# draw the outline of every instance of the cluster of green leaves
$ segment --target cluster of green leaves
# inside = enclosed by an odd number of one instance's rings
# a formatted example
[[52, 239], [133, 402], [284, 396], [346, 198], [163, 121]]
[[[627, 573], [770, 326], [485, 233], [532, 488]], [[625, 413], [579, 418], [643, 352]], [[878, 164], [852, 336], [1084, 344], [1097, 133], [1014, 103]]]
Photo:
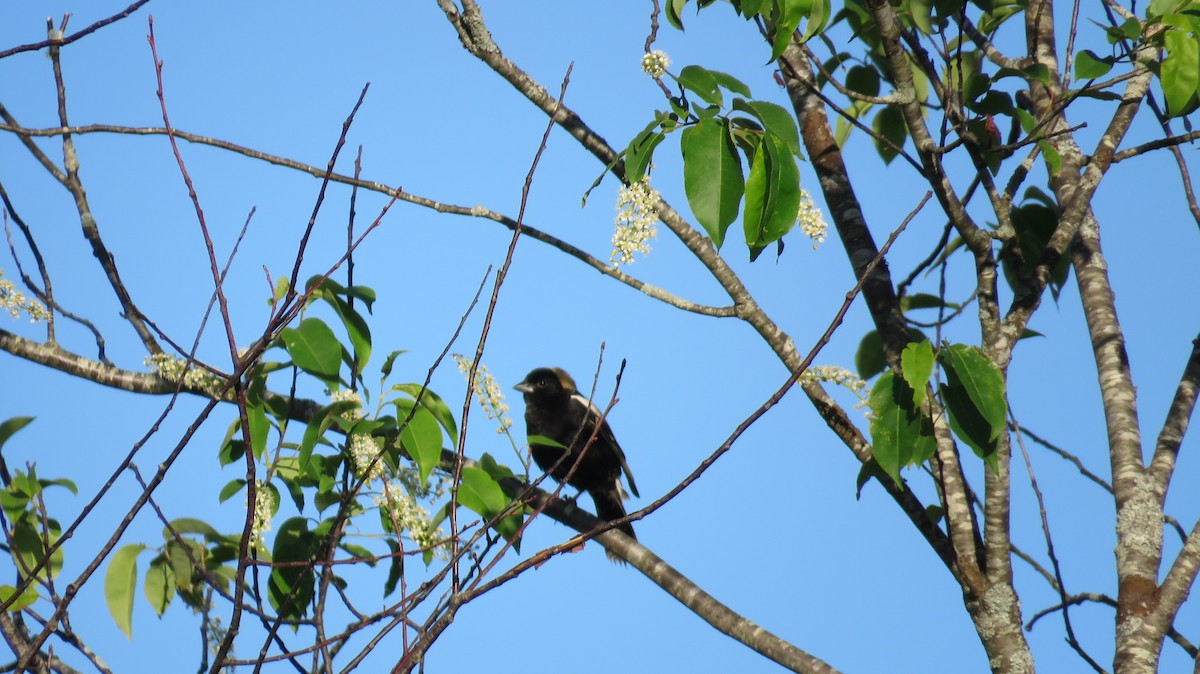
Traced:
[[[718, 248], [723, 245], [727, 231], [741, 210], [746, 243], [753, 261], [770, 244], [778, 241], [795, 226], [801, 197], [797, 158], [802, 158], [798, 131], [794, 119], [786, 109], [774, 103], [751, 99], [751, 91], [743, 82], [725, 73], [690, 65], [671, 77], [679, 84], [679, 95], [671, 98], [669, 111], [657, 111], [654, 119], [630, 143], [625, 151], [625, 178], [631, 183], [641, 180], [650, 167], [654, 151], [667, 135], [680, 130], [680, 146], [684, 162], [684, 184], [688, 202], [695, 217]], [[726, 94], [734, 95], [726, 106]]]
[[[1060, 216], [1060, 207], [1050, 195], [1035, 187], [1030, 187], [1025, 191], [1023, 201], [1010, 210], [1010, 218], [1015, 235], [1015, 241], [1002, 247], [998, 256], [1001, 261], [1003, 274], [1010, 288], [1015, 291], [1037, 264], [1059, 222]], [[1070, 272], [1070, 257], [1063, 255], [1058, 261], [1051, 273], [1049, 288], [1053, 297], [1056, 301]]]
[[[248, 450], [255, 462], [258, 487], [269, 493], [273, 518], [285, 493], [299, 513], [277, 525], [270, 551], [262, 540], [253, 541], [253, 551], [258, 560], [275, 562], [267, 582], [266, 600], [285, 619], [304, 618], [312, 608], [317, 575], [309, 563], [333, 550], [373, 566], [383, 557], [391, 560], [383, 591], [384, 597], [394, 591], [403, 572], [403, 556], [414, 549], [402, 547], [394, 515], [368, 497], [367, 491], [380, 488], [381, 479], [366, 481], [347, 448], [353, 435], [367, 436], [381, 448], [382, 474], [393, 488], [408, 489], [415, 499], [424, 497], [442, 458], [444, 440], [455, 446], [459, 430], [447, 404], [436, 393], [417, 383], [387, 384], [401, 350], [388, 355], [380, 368], [378, 402], [372, 415], [365, 409], [370, 397], [363, 372], [373, 352], [369, 324], [357, 307], [370, 309], [376, 295], [369, 287], [345, 287], [317, 276], [306, 284], [307, 305], [299, 324], [281, 330], [271, 349], [246, 374], [248, 445], [239, 418], [232, 422], [217, 454], [221, 465], [244, 466]], [[181, 518], [164, 531], [164, 544], [154, 548], [139, 543], [125, 546], [114, 555], [107, 572], [106, 595], [111, 614], [124, 631], [130, 635], [134, 588], [137, 584], [137, 559], [143, 552], [155, 552], [143, 583], [144, 595], [160, 616], [177, 594], [193, 609], [202, 606], [206, 581], [223, 588], [234, 578], [241, 534], [221, 534], [204, 521]], [[511, 501], [497, 481], [514, 474], [485, 455], [479, 467], [464, 467], [457, 502], [489, 520], [505, 515], [494, 527], [509, 540], [518, 534], [523, 512], [506, 513]], [[365, 401], [339, 400], [321, 408], [308, 420], [297, 442], [287, 434], [293, 415], [287, 398], [269, 394], [268, 382], [274, 377], [309, 378], [332, 390], [355, 389]], [[347, 538], [347, 522], [373, 511], [377, 512], [386, 549], [372, 550]], [[223, 502], [245, 490], [247, 480], [243, 476], [227, 482], [218, 495]], [[332, 326], [317, 315], [313, 305], [321, 305], [339, 320]], [[432, 527], [449, 517], [450, 502], [436, 508]], [[420, 549], [426, 565], [435, 558], [433, 546]], [[276, 302], [287, 294], [287, 283], [281, 281], [276, 290]], [[373, 530], [369, 523], [359, 522], [354, 531]], [[416, 479], [404, 472], [408, 465], [415, 466]], [[273, 353], [282, 353], [286, 359], [268, 360]], [[336, 575], [333, 581], [344, 587], [347, 581]]]
[[[1156, 66], [1169, 114], [1179, 116], [1193, 113], [1200, 102], [1200, 2], [1193, 0], [1153, 0], [1146, 7], [1145, 23], [1131, 18], [1116, 28], [1108, 30], [1109, 42], [1113, 44], [1129, 41], [1150, 40], [1151, 45], [1163, 51], [1163, 58]], [[1108, 59], [1092, 59], [1097, 62], [1096, 69], [1108, 64]], [[1085, 73], [1097, 78], [1104, 74]], [[1190, 132], [1190, 123], [1184, 121]], [[1076, 78], [1079, 72], [1076, 67]]]
[[[48, 516], [43, 499], [43, 491], [52, 486], [63, 487], [77, 494], [77, 489], [73, 482], [64, 478], [50, 480], [37, 477], [35, 466], [30, 465], [27, 471], [16, 471], [0, 495], [0, 506], [6, 518], [8, 548], [16, 567], [18, 584], [26, 586], [17, 596], [18, 588], [9, 584], [0, 585], [0, 602], [8, 603], [8, 611], [19, 611], [33, 604], [39, 597], [39, 582], [44, 582], [56, 576], [63, 566], [64, 552], [60, 547], [47, 557], [47, 552], [58, 542], [61, 535], [61, 527], [58, 521]], [[0, 424], [0, 450], [10, 437], [33, 421], [33, 417], [13, 417]]]
[[[967, 112], [974, 115], [964, 120], [959, 132], [969, 140], [993, 174], [999, 171], [1000, 162], [1011, 153], [992, 149], [1006, 142], [1001, 135], [996, 117], [1008, 118], [1012, 133], [1021, 128], [1027, 135], [1038, 131], [1038, 123], [1030, 113], [1014, 102], [1015, 93], [1032, 82], [1049, 83], [1049, 71], [1044, 65], [1036, 64], [1021, 69], [1003, 68], [989, 70], [981, 52], [966, 46], [972, 44], [960, 35], [946, 35], [956, 18], [970, 10], [971, 18], [981, 33], [991, 36], [1007, 20], [1025, 9], [1026, 3], [1021, 0], [947, 0], [931, 2], [927, 0], [904, 0], [895, 8], [905, 27], [925, 35], [944, 35], [953, 54], [937, 75], [942, 87], [956, 92]], [[832, 75], [842, 71], [841, 85], [852, 93], [871, 98], [879, 97], [884, 83], [895, 89], [896, 78], [882, 45], [873, 17], [860, 0], [848, 0], [831, 22], [831, 27], [843, 21], [859, 37], [866, 50], [860, 57], [841, 51], [824, 62], [821, 70]], [[845, 107], [846, 117], [853, 119], [865, 118], [872, 110], [877, 111], [871, 121], [876, 149], [885, 163], [890, 163], [904, 146], [909, 134], [904, 116], [896, 103], [878, 103], [855, 99]], [[913, 87], [919, 104], [933, 105], [929, 75], [910, 55], [908, 62]], [[839, 116], [835, 133], [840, 144], [845, 142], [854, 128], [848, 119]], [[1042, 140], [1039, 146], [1057, 173], [1057, 153], [1052, 144]], [[829, 80], [823, 74], [819, 79], [823, 86]]]
[[1136, 45], [1147, 42], [1163, 53], [1161, 61], [1146, 64], [1158, 73], [1169, 115], [1184, 116], [1196, 110], [1200, 94], [1200, 3], [1195, 0], [1152, 0], [1147, 6], [1144, 20], [1132, 17], [1115, 27], [1107, 27], [1106, 32], [1109, 44], [1122, 50], [1102, 57], [1092, 50], [1082, 50], [1075, 55], [1075, 79], [1080, 80], [1094, 80], [1107, 74], [1116, 63], [1127, 60]]
[[138, 577], [138, 558], [146, 551], [154, 553], [144, 576], [142, 586], [145, 597], [157, 615], [161, 616], [177, 596], [184, 604], [199, 612], [206, 606], [206, 589], [211, 585], [227, 592], [236, 575], [236, 569], [230, 563], [238, 558], [239, 536], [218, 533], [213, 527], [198, 519], [182, 518], [171, 521], [163, 530], [163, 544], [153, 548], [141, 543], [124, 545], [114, 553], [106, 572], [104, 589], [107, 606], [116, 624], [132, 640], [132, 617]]
[[[831, 10], [831, 0], [730, 0], [735, 12], [748, 20], [760, 19], [770, 28], [772, 39], [772, 60], [778, 58], [786, 48], [793, 34], [802, 23], [807, 24], [802, 39], [806, 41], [821, 32], [828, 22]], [[676, 29], [683, 30], [682, 12], [689, 0], [669, 0], [664, 7], [667, 20]], [[713, 4], [716, 0], [697, 0], [697, 12]]]
[[[870, 430], [875, 460], [882, 472], [898, 483], [902, 468], [923, 464], [931, 458], [936, 448], [929, 392], [936, 391], [942, 407], [947, 412], [952, 432], [994, 469], [998, 444], [1007, 426], [1007, 407], [1003, 375], [977, 347], [961, 344], [945, 344], [935, 353], [929, 341], [923, 339], [910, 343], [902, 352], [899, 372], [888, 369], [881, 374], [872, 389], [869, 398], [871, 413]], [[936, 390], [931, 385], [931, 378], [940, 367]]]

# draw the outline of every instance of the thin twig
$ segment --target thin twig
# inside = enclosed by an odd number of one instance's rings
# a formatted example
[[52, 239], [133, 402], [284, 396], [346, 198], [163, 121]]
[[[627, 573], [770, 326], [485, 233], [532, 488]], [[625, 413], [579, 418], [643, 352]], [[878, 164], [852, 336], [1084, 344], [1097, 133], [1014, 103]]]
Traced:
[[1050, 531], [1044, 498], [1038, 485], [1028, 452], [1024, 444], [1019, 425], [1010, 410], [1009, 423], [1016, 429], [1015, 436], [1029, 474], [1031, 487], [1038, 502], [1042, 530], [1061, 601], [1062, 611], [1067, 642], [1087, 664], [1100, 674], [1104, 674], [1104, 670], [1084, 649], [1075, 635], [1069, 613], [1069, 604], [1060, 564], [1054, 548], [1053, 538]]
[[111, 16], [96, 22], [81, 30], [67, 37], [56, 36], [40, 42], [27, 44], [0, 51], [0, 59], [19, 53], [30, 51], [36, 51], [48, 47], [60, 48], [92, 33], [103, 27], [127, 17], [141, 7], [149, 2], [149, 0], [138, 0], [119, 12]]

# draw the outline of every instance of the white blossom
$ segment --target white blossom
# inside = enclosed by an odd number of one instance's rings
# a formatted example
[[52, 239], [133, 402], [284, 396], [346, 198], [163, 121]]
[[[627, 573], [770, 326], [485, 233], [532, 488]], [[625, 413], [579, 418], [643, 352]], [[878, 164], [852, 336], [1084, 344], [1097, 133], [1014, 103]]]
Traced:
[[659, 50], [655, 50], [642, 56], [641, 64], [642, 70], [657, 80], [665, 73], [671, 62], [669, 56], [663, 51]]
[[615, 230], [612, 240], [614, 246], [610, 259], [615, 266], [633, 263], [635, 253], [647, 254], [650, 250], [649, 240], [656, 237], [656, 226], [658, 219], [658, 210], [661, 205], [661, 197], [658, 192], [649, 186], [649, 176], [645, 176], [639, 181], [620, 188], [616, 208]]
[[265, 483], [258, 481], [256, 485], [256, 498], [254, 512], [254, 522], [252, 526], [251, 536], [254, 541], [261, 541], [264, 534], [272, 529], [272, 519], [276, 506], [274, 494]]
[[[496, 433], [505, 433], [513, 424], [512, 420], [508, 418], [509, 406], [504, 400], [503, 390], [488, 371], [485, 365], [480, 364], [476, 371], [474, 383], [474, 393], [486, 415], [490, 419], [497, 420], [500, 425]], [[470, 372], [471, 360], [460, 354], [452, 354], [455, 360], [459, 370], [464, 373]]]
[[185, 386], [214, 394], [218, 391], [222, 383], [222, 379], [212, 372], [206, 369], [196, 367], [188, 368], [188, 360], [162, 352], [145, 357], [144, 363], [154, 369], [159, 376], [171, 382], [182, 382]]
[[348, 449], [356, 476], [369, 482], [382, 476], [384, 471], [385, 464], [382, 458], [376, 459], [382, 452], [383, 446], [383, 439], [360, 433], [351, 434], [348, 441]]
[[407, 489], [400, 484], [390, 481], [385, 483], [383, 492], [375, 498], [376, 506], [383, 510], [388, 520], [394, 523], [398, 533], [404, 531], [416, 546], [425, 549], [431, 549], [439, 556], [444, 558], [446, 554], [443, 545], [445, 537], [441, 528], [434, 525], [428, 512]]
[[[22, 313], [26, 314], [32, 322], [39, 322], [48, 319], [50, 314], [42, 304], [28, 298], [14, 286], [12, 282], [0, 277], [0, 308], [7, 310], [14, 319], [20, 317]], [[1, 277], [4, 270], [0, 270]]]
[[801, 189], [801, 198], [798, 210], [797, 221], [801, 230], [813, 240], [813, 249], [815, 250], [825, 241], [826, 233], [828, 226], [820, 210], [815, 204], [807, 190]]
[[360, 394], [356, 391], [349, 389], [334, 391], [331, 395], [331, 402], [336, 403], [346, 401], [351, 401], [356, 403], [356, 407], [342, 412], [341, 416], [348, 421], [354, 421], [364, 418], [364, 413], [362, 406], [363, 401]]

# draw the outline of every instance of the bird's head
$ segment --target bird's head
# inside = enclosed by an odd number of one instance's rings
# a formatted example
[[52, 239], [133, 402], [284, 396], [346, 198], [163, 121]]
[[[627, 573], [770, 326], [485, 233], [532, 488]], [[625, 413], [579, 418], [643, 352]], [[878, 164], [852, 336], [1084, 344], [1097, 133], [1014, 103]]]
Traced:
[[576, 384], [572, 378], [564, 369], [556, 368], [537, 368], [530, 372], [523, 381], [516, 385], [514, 389], [523, 393], [526, 400], [541, 400], [546, 401], [558, 399], [567, 400], [577, 392]]

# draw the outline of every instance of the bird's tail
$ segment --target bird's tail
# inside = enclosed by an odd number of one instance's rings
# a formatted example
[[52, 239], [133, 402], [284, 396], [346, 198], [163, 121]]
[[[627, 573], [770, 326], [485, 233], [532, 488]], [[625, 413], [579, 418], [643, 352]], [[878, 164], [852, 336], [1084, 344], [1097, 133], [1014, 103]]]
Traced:
[[[589, 492], [595, 504], [597, 517], [602, 520], [611, 521], [625, 517], [627, 513], [622, 503], [621, 494], [619, 487], [617, 489], [595, 490]], [[631, 523], [625, 523], [615, 528], [631, 538], [637, 540]], [[614, 561], [622, 561], [610, 552], [607, 556]]]

